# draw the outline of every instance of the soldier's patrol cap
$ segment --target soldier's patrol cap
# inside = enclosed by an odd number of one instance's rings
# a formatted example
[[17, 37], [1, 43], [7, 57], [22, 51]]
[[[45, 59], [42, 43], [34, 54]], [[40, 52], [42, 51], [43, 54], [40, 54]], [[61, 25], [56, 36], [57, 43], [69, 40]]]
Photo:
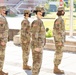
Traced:
[[6, 5], [4, 3], [0, 3], [0, 8], [1, 8], [5, 7], [6, 9]]
[[26, 13], [30, 14], [30, 10], [24, 10], [24, 14], [28, 14]]
[[44, 12], [44, 7], [40, 6], [37, 6], [35, 10], [35, 11], [39, 11], [43, 10]]
[[63, 6], [59, 6], [61, 7], [58, 7], [58, 11], [64, 10], [63, 11], [65, 10]]
[[0, 6], [0, 10], [5, 8], [6, 10], [6, 6]]

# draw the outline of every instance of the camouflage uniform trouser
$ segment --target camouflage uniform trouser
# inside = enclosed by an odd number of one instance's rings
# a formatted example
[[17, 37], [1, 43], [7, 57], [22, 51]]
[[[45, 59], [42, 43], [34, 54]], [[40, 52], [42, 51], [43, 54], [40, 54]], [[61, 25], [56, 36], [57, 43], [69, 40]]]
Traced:
[[[36, 49], [34, 45], [32, 45], [32, 51], [33, 61], [32, 74], [33, 75], [38, 75], [39, 74], [42, 62], [42, 55], [43, 51], [41, 50], [43, 50], [42, 46], [41, 49], [39, 46], [40, 50], [41, 51], [36, 51]], [[38, 48], [38, 47], [37, 46], [37, 48]]]
[[62, 58], [63, 54], [62, 48], [64, 47], [62, 46], [55, 45], [56, 48], [54, 60], [54, 65], [57, 66], [61, 63]]
[[22, 54], [23, 62], [23, 66], [27, 65], [29, 57], [30, 49], [30, 43], [23, 43], [21, 44], [22, 46]]
[[7, 46], [4, 46], [0, 45], [0, 72], [3, 68], [4, 61], [5, 55], [5, 47]]

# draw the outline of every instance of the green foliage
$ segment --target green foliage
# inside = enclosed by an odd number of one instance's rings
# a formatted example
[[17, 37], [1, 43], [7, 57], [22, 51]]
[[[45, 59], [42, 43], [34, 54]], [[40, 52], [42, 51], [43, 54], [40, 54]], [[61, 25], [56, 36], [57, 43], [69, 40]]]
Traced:
[[14, 14], [9, 14], [6, 16], [12, 17], [16, 17], [18, 15]]
[[49, 2], [52, 1], [60, 1], [58, 0], [48, 0]]
[[68, 6], [67, 5], [64, 1], [64, 7]]
[[44, 5], [46, 11], [48, 12], [49, 8], [49, 5], [47, 1]]
[[75, 11], [76, 13], [76, 4], [74, 4]]
[[52, 31], [49, 29], [46, 33], [46, 38], [48, 38], [52, 37]]

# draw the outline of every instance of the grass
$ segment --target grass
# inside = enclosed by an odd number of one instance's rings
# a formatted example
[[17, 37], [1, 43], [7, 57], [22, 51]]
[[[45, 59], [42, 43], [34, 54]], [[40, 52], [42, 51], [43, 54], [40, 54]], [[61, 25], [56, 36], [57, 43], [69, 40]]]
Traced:
[[[53, 27], [54, 21], [56, 17], [56, 12], [50, 12], [52, 13], [48, 14], [44, 17], [46, 19], [43, 19], [43, 20], [45, 27], [46, 28], [50, 28], [48, 29], [53, 30]], [[65, 23], [65, 28], [66, 30], [70, 30], [70, 13], [68, 12], [66, 12], [63, 18]], [[73, 30], [76, 30], [76, 13], [74, 11], [73, 16]]]
[[50, 20], [52, 19], [45, 21], [43, 20], [45, 28], [49, 28], [51, 31], [53, 28], [53, 26], [54, 20]]

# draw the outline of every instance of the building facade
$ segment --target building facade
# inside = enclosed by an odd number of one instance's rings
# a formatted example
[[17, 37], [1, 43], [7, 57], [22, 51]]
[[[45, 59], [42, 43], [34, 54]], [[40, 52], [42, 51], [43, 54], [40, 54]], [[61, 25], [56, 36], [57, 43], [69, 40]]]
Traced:
[[11, 11], [15, 13], [22, 13], [23, 11], [23, 10], [27, 9], [32, 10], [37, 6], [41, 4], [43, 5], [47, 0], [0, 0], [0, 3], [3, 3], [8, 6]]

